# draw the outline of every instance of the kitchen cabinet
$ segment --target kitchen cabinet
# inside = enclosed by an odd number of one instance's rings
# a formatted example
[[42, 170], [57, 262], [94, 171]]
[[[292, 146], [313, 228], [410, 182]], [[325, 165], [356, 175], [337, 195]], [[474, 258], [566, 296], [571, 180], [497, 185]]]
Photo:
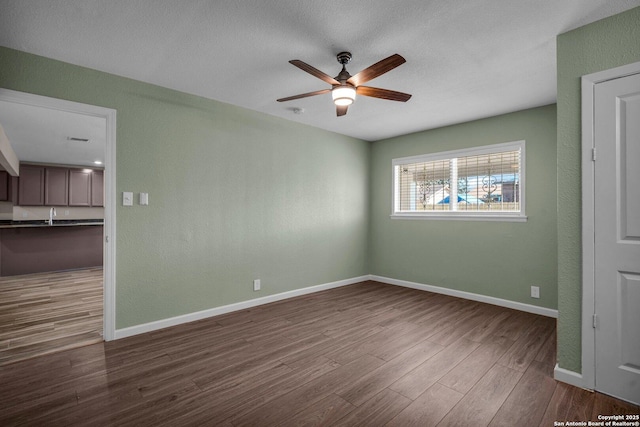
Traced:
[[9, 196], [10, 178], [8, 172], [4, 171], [0, 171], [0, 201], [7, 201], [9, 200]]
[[100, 170], [94, 170], [92, 174], [91, 189], [91, 205], [94, 207], [100, 207], [104, 206], [104, 171]]
[[87, 207], [91, 206], [91, 193], [92, 187], [91, 182], [92, 174], [92, 170], [86, 169], [69, 169], [69, 206], [82, 206]]
[[45, 168], [41, 166], [25, 165], [21, 165], [20, 167], [18, 203], [23, 206], [40, 206], [44, 205], [44, 198]]
[[45, 205], [50, 206], [67, 206], [69, 202], [68, 191], [69, 193], [69, 169], [65, 168], [57, 168], [45, 167]]
[[12, 176], [6, 171], [0, 171], [0, 202], [8, 201], [15, 205], [17, 204], [18, 190], [18, 178]]
[[72, 168], [53, 166], [44, 166], [25, 164], [20, 167], [20, 177], [16, 179], [7, 178], [5, 195], [3, 191], [2, 173], [0, 176], [0, 201], [12, 199], [12, 184], [18, 181], [18, 201], [12, 200], [16, 204], [24, 206], [43, 206], [104, 207], [104, 171], [85, 168]]
[[9, 190], [8, 201], [9, 201], [14, 205], [18, 205], [18, 186], [19, 178], [16, 176], [9, 176]]
[[79, 225], [77, 226], [46, 226], [27, 228], [0, 228], [0, 277], [54, 271], [60, 271], [83, 268], [102, 266], [103, 262], [103, 225]]

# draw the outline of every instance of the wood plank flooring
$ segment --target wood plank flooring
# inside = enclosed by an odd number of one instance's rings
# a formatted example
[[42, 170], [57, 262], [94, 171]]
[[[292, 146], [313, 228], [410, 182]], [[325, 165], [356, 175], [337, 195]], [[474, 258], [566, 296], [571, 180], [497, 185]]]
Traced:
[[115, 341], [95, 344], [0, 367], [0, 425], [129, 426], [463, 426], [552, 426], [555, 421], [597, 421], [597, 415], [638, 414], [640, 408], [597, 393], [592, 393], [557, 382], [551, 378], [555, 361], [555, 319], [436, 294], [372, 282], [364, 282]]
[[103, 275], [102, 268], [92, 268], [80, 270], [0, 277], [0, 366], [33, 357], [102, 341], [103, 315]]

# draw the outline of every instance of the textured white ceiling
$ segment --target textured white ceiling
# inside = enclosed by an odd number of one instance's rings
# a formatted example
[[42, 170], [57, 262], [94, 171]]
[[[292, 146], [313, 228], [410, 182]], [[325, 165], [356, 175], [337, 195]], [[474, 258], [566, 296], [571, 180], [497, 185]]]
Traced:
[[[163, 0], [1, 0], [0, 5], [0, 45], [164, 86], [367, 140], [375, 140], [551, 103], [556, 101], [556, 77], [555, 42], [558, 34], [639, 5], [640, 0], [459, 0], [440, 1], [408, 0], [403, 1], [371, 0], [330, 1], [326, 0]], [[408, 62], [367, 84], [414, 94], [407, 104], [359, 96], [347, 116], [337, 118], [329, 94], [283, 103], [275, 102], [277, 98], [325, 88], [329, 85], [288, 64], [289, 59], [300, 59], [335, 77], [341, 69], [334, 56], [345, 49], [354, 54], [348, 69], [352, 74], [392, 54], [400, 53]], [[304, 115], [293, 114], [294, 107], [305, 109]]]

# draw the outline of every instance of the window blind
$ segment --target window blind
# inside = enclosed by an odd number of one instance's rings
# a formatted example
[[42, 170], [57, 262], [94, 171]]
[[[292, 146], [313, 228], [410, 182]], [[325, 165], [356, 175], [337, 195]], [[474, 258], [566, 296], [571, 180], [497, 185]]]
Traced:
[[486, 213], [520, 213], [522, 209], [522, 157], [524, 144], [512, 143], [511, 145], [499, 144], [493, 150], [491, 146], [469, 151], [474, 151], [478, 153], [466, 153], [464, 149], [449, 153], [441, 153], [394, 160], [394, 213], [440, 213], [445, 215], [449, 212]]

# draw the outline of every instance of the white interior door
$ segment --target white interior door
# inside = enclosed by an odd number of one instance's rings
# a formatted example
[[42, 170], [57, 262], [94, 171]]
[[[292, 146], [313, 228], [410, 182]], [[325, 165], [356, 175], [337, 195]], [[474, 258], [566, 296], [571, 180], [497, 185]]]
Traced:
[[597, 84], [594, 92], [595, 181], [594, 185], [595, 221], [595, 311], [597, 318], [595, 334], [595, 388], [599, 391], [638, 404], [640, 400], [640, 73]]

